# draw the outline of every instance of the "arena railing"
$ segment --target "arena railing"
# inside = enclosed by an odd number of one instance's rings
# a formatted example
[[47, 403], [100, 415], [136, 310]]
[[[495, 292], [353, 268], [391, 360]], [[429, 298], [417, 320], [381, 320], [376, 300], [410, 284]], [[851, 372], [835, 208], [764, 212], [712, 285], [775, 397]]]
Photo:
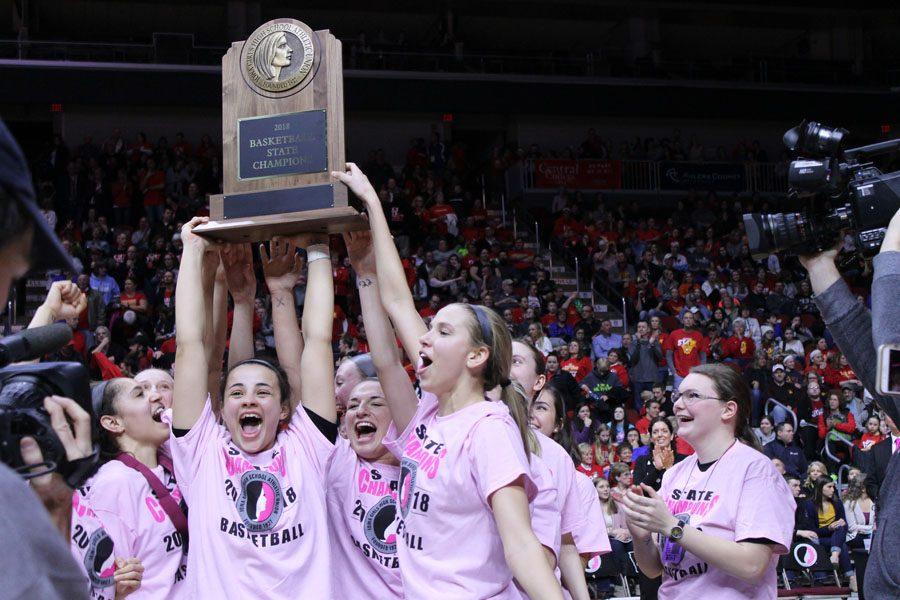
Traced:
[[848, 447], [848, 458], [852, 457], [855, 446], [848, 440], [841, 438], [834, 438], [826, 436], [826, 438], [824, 442], [822, 451], [824, 455], [837, 464], [840, 464], [844, 461], [840, 457], [836, 455], [834, 450], [831, 449], [831, 444], [843, 445]]
[[[787, 190], [786, 163], [687, 161], [620, 160], [614, 159], [605, 160], [545, 159], [560, 163], [570, 163], [568, 172], [559, 176], [537, 177], [536, 165], [541, 159], [527, 159], [520, 165], [510, 166], [510, 171], [521, 177], [522, 186], [527, 192], [556, 191], [562, 188], [589, 191], [679, 193], [696, 189], [706, 189], [689, 183], [679, 186], [670, 180], [664, 184], [664, 169], [681, 168], [695, 172], [701, 172], [708, 168], [711, 175], [724, 168], [730, 169], [734, 175], [740, 175], [737, 185], [733, 184], [714, 190], [723, 193], [739, 192], [748, 193], [756, 192], [772, 194], [784, 194]], [[588, 163], [615, 163], [613, 171], [618, 173], [618, 177], [600, 177], [582, 176], [574, 173], [585, 171]]]
[[768, 398], [764, 408], [764, 414], [769, 417], [770, 413], [770, 406], [774, 406], [781, 407], [791, 419], [794, 428], [795, 436], [798, 431], [798, 423], [797, 416], [791, 408], [773, 398]]
[[[460, 44], [450, 51], [375, 44], [361, 47], [356, 38], [343, 39], [344, 68], [361, 70], [496, 75], [528, 75], [603, 79], [711, 81], [721, 85], [778, 83], [787, 84], [859, 85], [900, 86], [900, 70], [896, 62], [869, 60], [862, 69], [853, 63], [836, 61], [801, 60], [792, 57], [752, 55], [733, 57], [724, 65], [719, 60], [678, 59], [629, 63], [606, 48], [583, 52], [531, 54], [512, 51], [501, 53], [471, 50]], [[151, 43], [127, 43], [110, 40], [93, 42], [23, 39], [0, 39], [0, 59], [12, 59], [181, 64], [218, 66], [228, 46], [202, 46], [193, 44], [193, 35], [156, 32]], [[191, 37], [187, 43], [174, 40], [180, 37]]]

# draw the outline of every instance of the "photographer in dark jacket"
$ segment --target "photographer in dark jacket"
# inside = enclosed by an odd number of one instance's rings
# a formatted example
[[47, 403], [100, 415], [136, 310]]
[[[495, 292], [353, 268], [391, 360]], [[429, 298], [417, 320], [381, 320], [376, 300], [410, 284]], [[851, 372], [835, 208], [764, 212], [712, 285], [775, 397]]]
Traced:
[[[818, 307], [833, 338], [866, 388], [871, 391], [876, 390], [877, 356], [876, 348], [882, 344], [900, 342], [900, 303], [896, 302], [900, 294], [900, 210], [890, 222], [879, 254], [874, 258], [874, 276], [872, 288], [872, 312], [859, 302], [842, 278], [834, 261], [841, 245], [813, 256], [800, 257], [809, 274]], [[900, 594], [900, 525], [900, 453], [893, 453], [879, 493], [876, 514], [876, 528], [870, 551], [864, 586], [868, 598], [897, 598]], [[875, 395], [874, 400], [896, 422], [900, 421], [900, 400]]]
[[[87, 597], [87, 582], [72, 558], [68, 544], [73, 492], [57, 473], [38, 476], [26, 483], [22, 477], [4, 464], [0, 464], [0, 594], [5, 598], [78, 599]], [[75, 272], [73, 263], [36, 205], [29, 171], [24, 156], [4, 124], [0, 120], [0, 305], [5, 306], [8, 293], [15, 280], [24, 276], [32, 268], [57, 268]], [[47, 398], [43, 404], [70, 461], [87, 456], [91, 451], [90, 416], [71, 399]], [[23, 438], [19, 447], [26, 465], [40, 465], [44, 460], [40, 448], [33, 438]], [[67, 420], [74, 426], [74, 434]]]

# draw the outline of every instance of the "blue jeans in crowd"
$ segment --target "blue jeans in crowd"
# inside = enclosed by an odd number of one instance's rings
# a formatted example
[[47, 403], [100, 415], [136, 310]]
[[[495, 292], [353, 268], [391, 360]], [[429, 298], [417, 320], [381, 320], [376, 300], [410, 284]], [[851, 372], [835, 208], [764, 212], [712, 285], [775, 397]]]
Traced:
[[846, 541], [847, 530], [846, 526], [840, 526], [834, 529], [820, 528], [815, 529], [819, 539], [819, 545], [829, 548], [830, 552], [838, 551], [840, 553], [838, 566], [841, 573], [848, 577], [855, 574], [851, 564], [848, 547]]
[[760, 420], [763, 415], [765, 400], [762, 396], [761, 390], [757, 389], [751, 389], [751, 422], [753, 426], [757, 426]]

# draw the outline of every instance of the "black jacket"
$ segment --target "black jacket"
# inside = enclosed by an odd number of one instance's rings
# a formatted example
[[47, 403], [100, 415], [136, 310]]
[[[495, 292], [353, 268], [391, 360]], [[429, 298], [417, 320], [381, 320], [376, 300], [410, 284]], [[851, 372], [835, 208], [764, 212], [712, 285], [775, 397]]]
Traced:
[[[665, 470], [660, 470], [656, 468], [653, 461], [652, 448], [648, 453], [640, 457], [636, 462], [633, 477], [633, 481], [634, 485], [639, 485], [645, 483], [657, 491], [660, 489], [662, 480]], [[687, 456], [676, 453], [674, 455], [674, 463], [676, 464], [682, 461]], [[673, 443], [673, 453], [675, 452]]]
[[885, 478], [887, 470], [892, 454], [892, 439], [889, 435], [886, 439], [876, 444], [868, 452], [856, 452], [857, 462], [858, 466], [867, 474], [866, 485], [868, 495], [876, 504], [876, 515], [881, 508], [878, 501], [879, 495], [879, 490]]
[[804, 476], [807, 470], [808, 463], [802, 449], [794, 443], [788, 446], [778, 439], [775, 439], [764, 446], [763, 451], [766, 456], [770, 458], [777, 458], [784, 463], [786, 473], [798, 477]]

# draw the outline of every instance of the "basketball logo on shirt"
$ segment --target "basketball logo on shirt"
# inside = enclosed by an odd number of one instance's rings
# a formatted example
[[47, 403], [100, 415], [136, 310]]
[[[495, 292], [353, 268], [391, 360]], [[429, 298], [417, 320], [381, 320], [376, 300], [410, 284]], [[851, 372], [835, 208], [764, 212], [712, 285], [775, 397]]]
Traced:
[[399, 485], [398, 502], [402, 517], [406, 517], [411, 507], [412, 492], [415, 487], [416, 478], [418, 467], [417, 463], [407, 458], [401, 459], [401, 468], [399, 480]]
[[371, 508], [366, 514], [363, 526], [366, 538], [370, 545], [382, 554], [395, 554], [398, 528], [396, 504], [392, 496], [385, 496]]
[[277, 525], [284, 507], [283, 499], [279, 481], [274, 474], [258, 470], [244, 472], [241, 478], [241, 494], [237, 502], [237, 509], [248, 531], [255, 533], [270, 531]]
[[683, 338], [678, 340], [677, 344], [685, 355], [690, 355], [693, 351], [697, 344], [696, 340], [692, 338]]
[[91, 534], [84, 560], [84, 565], [92, 586], [96, 588], [105, 588], [114, 584], [114, 575], [116, 568], [113, 550], [114, 546], [112, 539], [108, 536], [104, 529], [99, 528]]

